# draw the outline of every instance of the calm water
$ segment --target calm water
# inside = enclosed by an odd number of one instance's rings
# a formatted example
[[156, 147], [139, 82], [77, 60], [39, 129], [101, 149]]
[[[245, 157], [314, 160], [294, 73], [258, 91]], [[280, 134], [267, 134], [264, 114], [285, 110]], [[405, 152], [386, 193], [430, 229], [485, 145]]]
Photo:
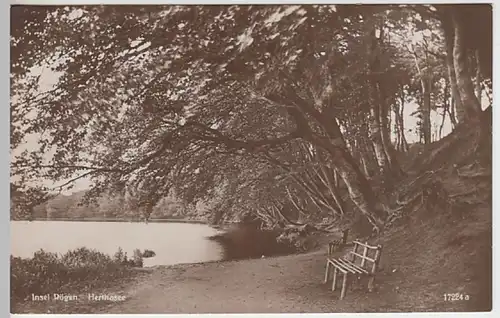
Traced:
[[131, 257], [134, 249], [150, 249], [156, 253], [156, 257], [144, 259], [144, 266], [165, 265], [184, 263], [192, 263], [217, 260], [222, 259], [222, 247], [206, 238], [219, 232], [215, 229], [203, 224], [175, 223], [148, 223], [108, 222], [83, 222], [45, 221], [11, 221], [11, 255], [25, 257], [32, 257], [34, 252], [42, 248], [47, 252], [63, 253], [81, 247], [91, 248], [112, 256], [120, 247]]

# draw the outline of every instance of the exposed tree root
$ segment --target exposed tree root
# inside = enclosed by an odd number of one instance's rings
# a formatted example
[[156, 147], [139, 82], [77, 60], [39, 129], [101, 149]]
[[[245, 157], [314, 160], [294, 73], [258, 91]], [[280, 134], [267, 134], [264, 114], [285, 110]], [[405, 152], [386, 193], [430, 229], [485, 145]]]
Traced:
[[283, 219], [290, 224], [297, 226], [303, 226], [308, 225], [303, 223], [293, 221], [289, 218], [284, 215], [281, 211], [280, 209], [277, 209], [278, 214], [283, 218], [281, 219]]
[[418, 207], [413, 208], [410, 213], [404, 213], [403, 209], [407, 207], [408, 206], [403, 206], [391, 211], [392, 213], [388, 219], [387, 224], [387, 225], [391, 225], [395, 223], [398, 220], [402, 219], [404, 216], [413, 214], [414, 212], [419, 210], [423, 205], [422, 203], [421, 203], [416, 206]]
[[[421, 181], [423, 179], [432, 177], [436, 175], [436, 173], [445, 168], [441, 167], [440, 169], [427, 171], [423, 173], [413, 180], [408, 184], [403, 187], [405, 189], [400, 192], [400, 196], [405, 196], [409, 190], [412, 190], [417, 182], [422, 181], [422, 182], [424, 184], [428, 182], [430, 180]], [[399, 205], [403, 204], [403, 205], [408, 203], [398, 203]]]
[[492, 177], [492, 175], [491, 171], [483, 171], [467, 173], [462, 173], [459, 171], [457, 171], [459, 177], [462, 178], [488, 178], [488, 179]]
[[477, 189], [472, 189], [474, 190], [471, 190], [455, 194], [449, 195], [449, 198], [452, 199], [458, 197], [466, 196], [472, 194], [477, 194]]
[[492, 177], [492, 173], [491, 169], [483, 167], [480, 162], [479, 163], [477, 160], [472, 163], [459, 168], [456, 168], [456, 170], [458, 177], [463, 178], [490, 178]]
[[407, 200], [402, 202], [398, 199], [397, 198], [396, 203], [401, 207], [399, 207], [395, 210], [400, 210], [400, 209], [405, 207], [410, 204], [411, 204], [416, 200], [420, 198], [421, 198], [422, 194], [423, 193], [419, 192], [411, 198]]
[[[430, 210], [437, 206], [444, 210], [448, 210], [453, 204], [450, 197], [445, 190], [443, 185], [440, 181], [432, 180], [424, 183], [421, 187], [421, 191], [420, 191], [409, 199], [402, 202], [397, 198], [396, 202], [399, 206], [389, 212], [390, 215], [386, 224], [392, 224], [406, 215], [410, 215], [424, 207], [428, 210]], [[420, 202], [417, 206], [411, 209], [411, 212], [403, 212], [408, 207], [414, 205], [415, 202]]]

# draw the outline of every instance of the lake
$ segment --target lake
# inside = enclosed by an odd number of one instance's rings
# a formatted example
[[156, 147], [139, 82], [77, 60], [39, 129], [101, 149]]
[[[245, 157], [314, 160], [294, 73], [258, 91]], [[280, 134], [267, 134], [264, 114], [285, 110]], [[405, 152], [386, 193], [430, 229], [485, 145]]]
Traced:
[[20, 257], [33, 257], [33, 253], [42, 248], [48, 252], [62, 253], [81, 247], [86, 247], [113, 256], [120, 246], [128, 256], [133, 256], [133, 249], [147, 249], [152, 250], [156, 253], [155, 257], [144, 259], [144, 266], [167, 265], [186, 263], [194, 263], [219, 260], [223, 258], [223, 248], [217, 243], [206, 238], [221, 232], [205, 224], [177, 223], [163, 223], [103, 222], [51, 221], [11, 221], [10, 233], [11, 241], [11, 254]]

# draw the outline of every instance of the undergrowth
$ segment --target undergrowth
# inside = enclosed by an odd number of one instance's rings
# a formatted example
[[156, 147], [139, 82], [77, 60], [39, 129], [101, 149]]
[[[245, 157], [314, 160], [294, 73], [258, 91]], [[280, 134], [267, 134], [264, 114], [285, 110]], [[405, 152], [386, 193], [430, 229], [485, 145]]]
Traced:
[[54, 253], [47, 252], [42, 249], [34, 253], [33, 258], [23, 258], [11, 256], [10, 262], [11, 270], [10, 274], [11, 286], [11, 302], [21, 301], [30, 298], [32, 294], [40, 295], [79, 290], [84, 291], [105, 286], [116, 280], [131, 275], [131, 267], [142, 267], [142, 257], [139, 250], [134, 251], [134, 256], [129, 259], [121, 249], [112, 257], [94, 250], [83, 247], [61, 255]]

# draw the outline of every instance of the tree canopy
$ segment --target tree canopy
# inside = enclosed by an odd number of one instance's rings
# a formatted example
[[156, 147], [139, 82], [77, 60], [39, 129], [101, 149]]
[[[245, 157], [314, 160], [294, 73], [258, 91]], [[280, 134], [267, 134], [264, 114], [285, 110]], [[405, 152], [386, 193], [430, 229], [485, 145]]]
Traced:
[[[27, 138], [35, 136], [39, 144], [17, 154], [11, 165], [18, 189], [33, 189], [33, 181], [47, 179], [63, 183], [59, 190], [69, 189], [77, 179], [90, 178], [94, 184], [84, 197], [89, 201], [106, 192], [132, 195], [148, 217], [154, 206], [173, 189], [187, 204], [219, 198], [213, 208], [218, 220], [226, 213], [253, 213], [270, 223], [280, 220], [295, 223], [323, 217], [345, 217], [346, 203], [365, 216], [376, 229], [381, 229], [390, 212], [381, 194], [390, 192], [392, 180], [405, 175], [397, 161], [390, 120], [395, 111], [395, 131], [404, 131], [400, 109], [408, 95], [420, 105], [424, 142], [430, 142], [430, 110], [445, 104], [452, 122], [450, 99], [471, 118], [480, 111], [481, 97], [474, 95], [473, 79], [478, 83], [480, 96], [491, 81], [491, 66], [488, 43], [477, 43], [468, 31], [471, 22], [463, 18], [463, 8], [459, 6], [324, 5], [264, 6], [113, 6], [47, 7], [13, 6], [11, 10], [11, 150], [19, 149]], [[424, 30], [425, 35], [415, 43], [404, 43], [404, 37]], [[475, 6], [476, 18], [481, 20], [491, 7]], [[369, 182], [372, 177], [383, 180], [380, 191]], [[35, 188], [42, 194], [49, 189], [38, 184]], [[424, 80], [424, 72], [436, 74]]]

